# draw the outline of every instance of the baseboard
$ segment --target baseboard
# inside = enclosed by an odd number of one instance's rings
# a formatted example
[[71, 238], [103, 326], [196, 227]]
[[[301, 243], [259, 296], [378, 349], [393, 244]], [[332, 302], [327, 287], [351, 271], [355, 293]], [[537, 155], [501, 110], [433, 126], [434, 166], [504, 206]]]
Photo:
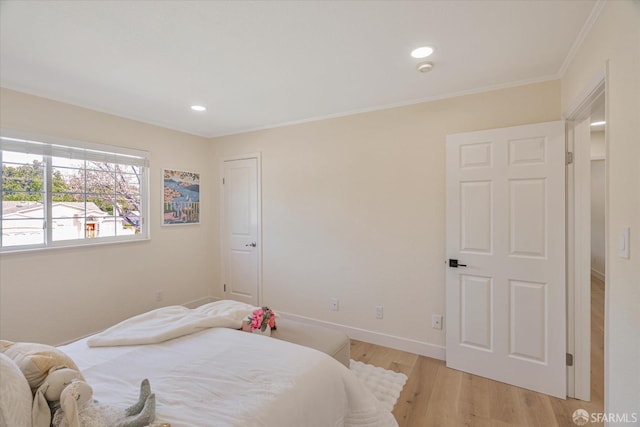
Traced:
[[592, 268], [591, 271], [591, 275], [602, 281], [605, 281], [605, 276], [603, 273]]
[[[378, 345], [392, 348], [416, 354], [441, 360], [445, 360], [445, 347], [440, 345], [432, 344], [410, 339], [339, 324], [288, 313], [278, 312], [278, 314], [284, 318], [294, 320], [303, 323], [327, 327], [345, 332], [350, 338]], [[222, 299], [212, 296], [207, 296], [183, 303], [182, 305], [189, 308], [195, 308], [205, 304], [221, 300]], [[93, 334], [88, 335], [64, 342], [56, 345], [64, 345]]]
[[445, 347], [438, 345], [418, 341], [410, 339], [367, 330], [311, 318], [288, 313], [278, 312], [278, 314], [284, 318], [293, 320], [308, 324], [322, 326], [342, 331], [346, 333], [350, 338], [378, 345], [392, 348], [437, 359], [441, 360], [445, 360]]

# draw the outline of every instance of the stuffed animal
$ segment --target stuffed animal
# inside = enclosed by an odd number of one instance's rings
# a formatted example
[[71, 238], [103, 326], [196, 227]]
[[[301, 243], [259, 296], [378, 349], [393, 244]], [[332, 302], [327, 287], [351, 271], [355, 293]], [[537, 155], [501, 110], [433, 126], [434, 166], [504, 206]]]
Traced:
[[141, 427], [149, 424], [155, 419], [155, 395], [151, 393], [149, 381], [145, 379], [141, 383], [139, 400], [132, 406], [123, 411], [115, 409], [107, 405], [100, 404], [92, 399], [93, 391], [90, 385], [84, 381], [78, 371], [68, 368], [52, 368], [42, 384], [38, 389], [34, 398], [32, 413], [32, 427], [48, 427], [52, 425], [56, 427]]
[[33, 394], [40, 387], [49, 373], [52, 369], [69, 368], [77, 371], [77, 375], [78, 379], [84, 380], [76, 364], [64, 353], [60, 350], [52, 346], [38, 343], [14, 342], [4, 340], [0, 340], [0, 351], [13, 360], [20, 369], [25, 377]]

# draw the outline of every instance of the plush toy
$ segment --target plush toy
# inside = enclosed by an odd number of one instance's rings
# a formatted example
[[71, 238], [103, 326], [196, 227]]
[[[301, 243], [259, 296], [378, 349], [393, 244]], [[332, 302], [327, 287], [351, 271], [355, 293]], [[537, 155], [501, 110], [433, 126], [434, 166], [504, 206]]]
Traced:
[[60, 350], [52, 346], [38, 343], [14, 342], [4, 340], [0, 340], [0, 351], [13, 360], [20, 369], [28, 382], [33, 394], [40, 387], [51, 370], [61, 368], [69, 368], [78, 372], [78, 379], [84, 380], [76, 364], [64, 353]]
[[32, 413], [32, 427], [48, 427], [52, 425], [56, 427], [141, 427], [149, 424], [155, 419], [155, 395], [151, 393], [149, 381], [145, 379], [141, 383], [139, 400], [132, 406], [123, 411], [115, 409], [107, 405], [100, 404], [92, 399], [93, 393], [91, 386], [83, 380], [79, 372], [69, 368], [52, 368], [42, 384], [38, 389], [34, 398]]

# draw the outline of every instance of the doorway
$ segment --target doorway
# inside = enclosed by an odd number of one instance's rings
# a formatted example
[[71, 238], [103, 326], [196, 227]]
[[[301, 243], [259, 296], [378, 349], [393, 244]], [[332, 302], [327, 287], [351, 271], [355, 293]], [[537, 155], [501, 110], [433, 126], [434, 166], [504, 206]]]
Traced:
[[591, 402], [593, 408], [604, 408], [604, 367], [606, 267], [607, 252], [606, 245], [607, 228], [606, 223], [606, 184], [607, 168], [606, 101], [605, 80], [604, 75], [569, 117], [569, 150], [573, 152], [573, 163], [568, 170], [568, 210], [569, 214], [568, 241], [568, 327], [567, 346], [574, 363], [568, 370], [568, 396]]
[[606, 283], [606, 161], [606, 136], [605, 99], [603, 93], [596, 100], [591, 108], [590, 121], [590, 151], [591, 157], [590, 161], [591, 228], [591, 261], [590, 265], [591, 275], [591, 346], [590, 354], [591, 362], [590, 395], [592, 402], [604, 402], [604, 299]]

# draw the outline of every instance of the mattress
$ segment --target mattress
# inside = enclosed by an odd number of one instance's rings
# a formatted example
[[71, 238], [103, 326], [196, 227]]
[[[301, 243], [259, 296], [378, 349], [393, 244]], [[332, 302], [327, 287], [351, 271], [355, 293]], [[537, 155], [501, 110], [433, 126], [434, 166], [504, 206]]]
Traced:
[[94, 398], [101, 403], [124, 409], [137, 401], [141, 379], [148, 378], [157, 401], [156, 422], [170, 423], [172, 427], [189, 426], [223, 426], [308, 427], [351, 426], [390, 427], [398, 425], [390, 412], [382, 408], [376, 399], [347, 368], [331, 357], [319, 351], [268, 337], [226, 328], [211, 328], [155, 344], [118, 346], [112, 347], [89, 347], [86, 339], [59, 347], [75, 361], [94, 391]]

